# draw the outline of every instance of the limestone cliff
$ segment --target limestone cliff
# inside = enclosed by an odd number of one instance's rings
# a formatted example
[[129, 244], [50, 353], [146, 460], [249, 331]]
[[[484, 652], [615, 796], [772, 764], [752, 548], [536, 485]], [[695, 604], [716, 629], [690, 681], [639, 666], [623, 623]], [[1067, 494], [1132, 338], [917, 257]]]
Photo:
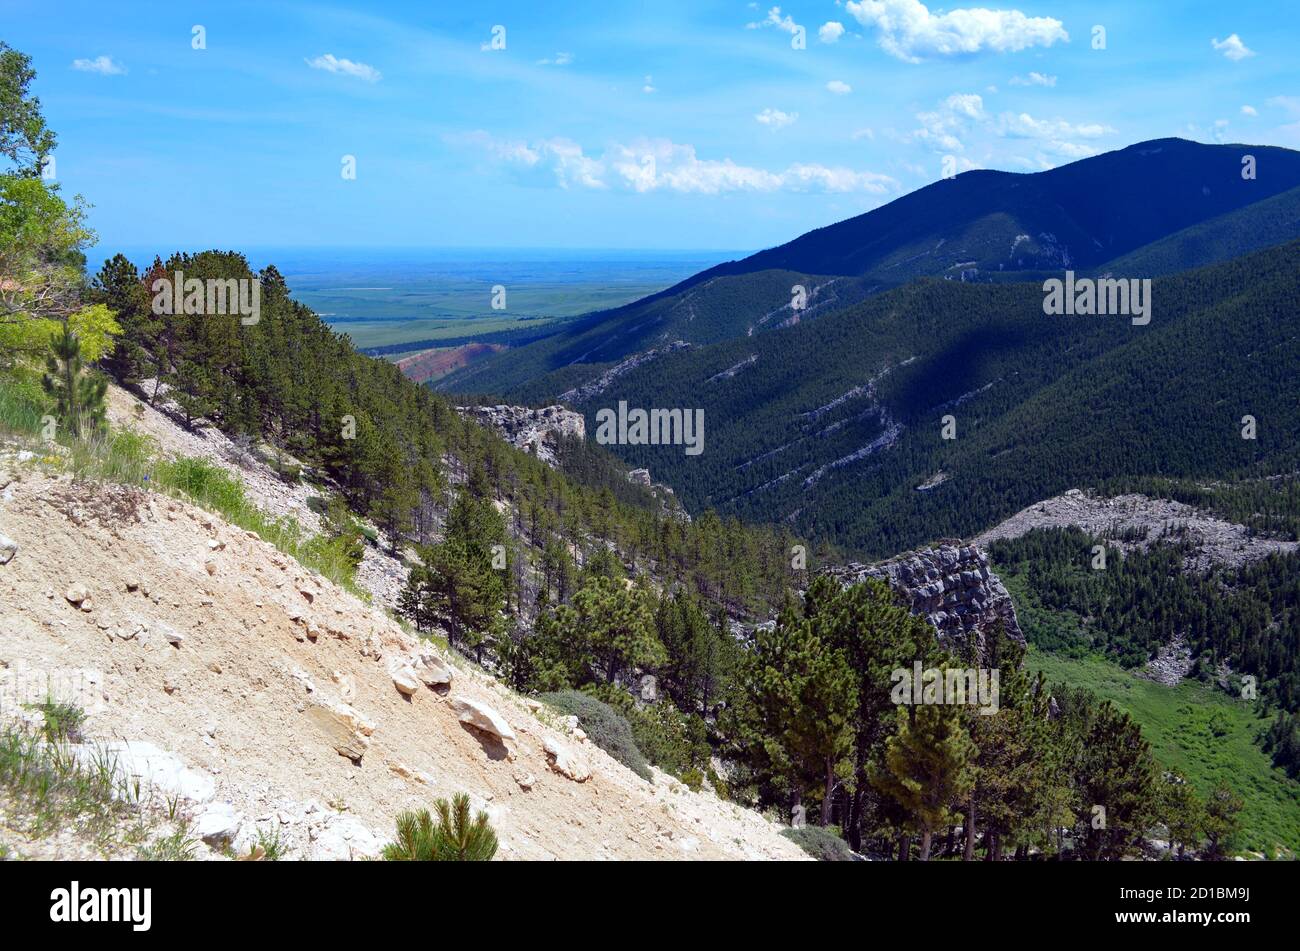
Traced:
[[1023, 643], [1024, 638], [1009, 594], [989, 565], [986, 553], [976, 546], [942, 542], [939, 546], [913, 552], [873, 565], [851, 564], [829, 568], [822, 572], [848, 584], [860, 583], [870, 578], [884, 581], [914, 613], [924, 616], [937, 630], [941, 641], [967, 644], [973, 635], [977, 647], [982, 654], [986, 635], [1000, 622], [1009, 636]]
[[458, 407], [459, 413], [492, 428], [515, 447], [533, 454], [553, 468], [556, 464], [555, 450], [562, 437], [585, 438], [585, 421], [582, 415], [557, 405], [537, 409], [502, 404], [491, 406]]

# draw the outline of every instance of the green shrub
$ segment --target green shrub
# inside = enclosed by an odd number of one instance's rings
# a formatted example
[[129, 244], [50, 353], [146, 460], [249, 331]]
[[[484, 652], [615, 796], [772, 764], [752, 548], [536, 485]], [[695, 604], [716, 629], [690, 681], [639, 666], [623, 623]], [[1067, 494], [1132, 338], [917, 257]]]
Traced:
[[498, 841], [485, 812], [480, 811], [471, 822], [469, 812], [469, 796], [463, 793], [455, 794], [452, 804], [441, 798], [434, 804], [439, 818], [436, 825], [427, 809], [406, 812], [398, 817], [396, 841], [385, 846], [381, 854], [385, 861], [489, 861], [497, 851]]
[[628, 720], [609, 704], [579, 691], [568, 690], [559, 692], [542, 694], [540, 699], [564, 714], [577, 716], [580, 725], [591, 741], [619, 762], [647, 781], [653, 780], [649, 764], [635, 740]]
[[808, 854], [819, 861], [853, 861], [853, 854], [847, 843], [834, 831], [826, 827], [818, 826], [805, 826], [798, 828], [789, 828], [782, 830], [781, 834], [790, 839]]
[[689, 788], [693, 791], [699, 792], [703, 786], [704, 780], [704, 774], [698, 769], [692, 767], [683, 771], [680, 776], [680, 780]]
[[79, 742], [83, 739], [81, 731], [86, 717], [84, 710], [73, 704], [56, 702], [51, 698], [34, 707], [42, 713], [44, 720], [42, 730], [43, 736], [51, 742]]

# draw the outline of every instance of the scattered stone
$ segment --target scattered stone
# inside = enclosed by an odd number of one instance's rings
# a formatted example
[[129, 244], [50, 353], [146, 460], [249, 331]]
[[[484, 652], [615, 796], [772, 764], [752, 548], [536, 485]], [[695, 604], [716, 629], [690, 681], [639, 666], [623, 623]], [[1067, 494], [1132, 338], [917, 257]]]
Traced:
[[238, 835], [243, 822], [242, 818], [232, 805], [225, 803], [213, 803], [204, 809], [195, 820], [192, 829], [193, 833], [212, 848], [221, 849], [231, 846]]
[[514, 773], [514, 780], [522, 790], [527, 791], [531, 790], [536, 783], [536, 779], [533, 773], [521, 772]]
[[453, 679], [453, 670], [451, 666], [442, 660], [434, 653], [426, 651], [420, 654], [414, 665], [414, 673], [425, 685], [431, 688], [450, 687]]
[[549, 736], [543, 740], [543, 746], [553, 770], [576, 782], [584, 782], [591, 777], [591, 771], [585, 760], [560, 742]]
[[309, 704], [306, 711], [309, 718], [321, 731], [336, 751], [356, 763], [360, 763], [369, 746], [375, 727], [374, 723], [359, 714], [347, 703], [340, 702], [334, 703], [316, 696]]
[[499, 713], [485, 704], [468, 698], [461, 697], [453, 700], [453, 707], [458, 714], [461, 722], [498, 738], [506, 745], [515, 741], [516, 737], [509, 725]]
[[415, 694], [420, 688], [420, 682], [417, 678], [414, 669], [408, 664], [396, 662], [390, 664], [390, 675], [397, 690], [404, 695], [409, 697]]
[[18, 549], [18, 544], [7, 536], [0, 534], [0, 566], [9, 563], [17, 553]]
[[90, 598], [90, 592], [83, 584], [74, 584], [67, 589], [65, 593], [65, 599], [70, 603], [79, 606], [85, 601]]

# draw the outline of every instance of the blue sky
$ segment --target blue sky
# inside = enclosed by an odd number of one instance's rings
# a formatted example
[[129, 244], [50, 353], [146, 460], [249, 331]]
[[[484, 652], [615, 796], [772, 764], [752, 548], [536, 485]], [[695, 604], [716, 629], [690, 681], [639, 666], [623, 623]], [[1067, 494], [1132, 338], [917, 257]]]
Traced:
[[[757, 249], [877, 206], [942, 176], [946, 156], [955, 167], [1032, 171], [1158, 136], [1300, 147], [1300, 19], [1279, 3], [992, 0], [946, 7], [909, 0], [767, 3], [653, 0], [649, 2], [312, 4], [5, 1], [2, 39], [32, 56], [47, 117], [59, 136], [56, 173], [66, 192], [86, 195], [103, 252], [117, 247], [420, 246]], [[356, 179], [342, 177], [343, 156], [355, 156]], [[204, 27], [206, 49], [193, 49], [194, 26]], [[1096, 25], [1105, 27], [1105, 49], [1092, 49]], [[504, 27], [505, 49], [491, 49], [496, 26]]]

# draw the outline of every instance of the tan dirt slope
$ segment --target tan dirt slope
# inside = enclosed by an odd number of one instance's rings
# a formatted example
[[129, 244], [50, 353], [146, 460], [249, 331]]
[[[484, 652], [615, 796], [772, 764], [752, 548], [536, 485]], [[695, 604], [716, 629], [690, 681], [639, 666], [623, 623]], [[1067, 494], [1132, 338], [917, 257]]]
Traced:
[[[189, 790], [186, 808], [208, 828], [228, 824], [234, 845], [243, 848], [261, 832], [278, 831], [293, 857], [356, 857], [373, 854], [391, 835], [396, 814], [462, 790], [491, 815], [505, 859], [646, 859], [803, 858], [775, 825], [757, 814], [689, 790], [660, 773], [647, 784], [553, 717], [456, 658], [450, 691], [410, 680], [411, 669], [426, 673], [449, 661], [442, 653], [421, 668], [419, 653], [431, 650], [384, 615], [247, 533], [194, 506], [120, 487], [75, 483], [11, 461], [0, 461], [0, 531], [18, 544], [17, 552], [0, 573], [0, 672], [81, 670], [91, 686], [87, 732], [98, 741], [148, 742], [189, 768], [180, 787]], [[458, 699], [486, 704], [506, 721], [517, 739], [505, 745], [459, 720]], [[580, 783], [557, 772], [544, 746], [547, 741], [565, 757], [590, 766], [591, 777]], [[361, 754], [358, 763], [335, 748]]]

